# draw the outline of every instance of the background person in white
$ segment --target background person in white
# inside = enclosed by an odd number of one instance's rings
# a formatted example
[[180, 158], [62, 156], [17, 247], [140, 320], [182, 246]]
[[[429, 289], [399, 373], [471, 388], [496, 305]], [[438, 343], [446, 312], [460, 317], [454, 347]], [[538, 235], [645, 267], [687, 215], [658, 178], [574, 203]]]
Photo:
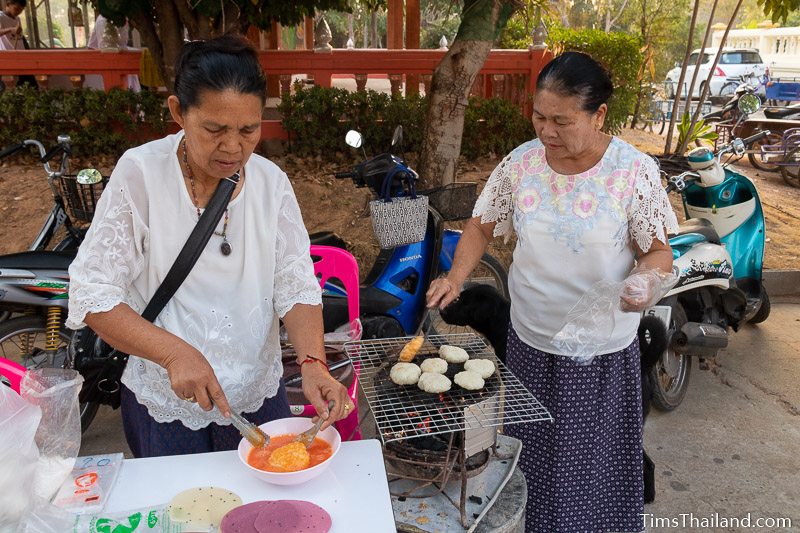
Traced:
[[[520, 464], [528, 482], [527, 533], [560, 531], [642, 531], [643, 494], [640, 353], [636, 335], [640, 312], [659, 292], [658, 275], [645, 270], [671, 272], [672, 256], [666, 233], [678, 227], [653, 159], [620, 140], [601, 131], [614, 86], [608, 72], [588, 55], [569, 51], [552, 60], [539, 74], [534, 101], [533, 122], [538, 138], [519, 146], [500, 163], [487, 182], [457, 248], [453, 266], [447, 278], [434, 281], [428, 293], [428, 306], [443, 306], [454, 300], [493, 237], [516, 232], [518, 238], [509, 275], [511, 317], [506, 358], [509, 367], [554, 416], [555, 423], [507, 425], [504, 432], [523, 440]], [[615, 327], [590, 364], [582, 365], [553, 346], [552, 340], [572, 306], [599, 280], [626, 281], [620, 309], [615, 310]]]
[[[108, 22], [106, 18], [99, 14], [95, 21], [94, 27], [90, 35], [87, 45], [87, 49], [100, 50], [103, 48], [103, 40]], [[126, 22], [122, 27], [115, 29], [118, 36], [117, 42], [113, 43], [120, 50], [127, 50], [130, 33], [129, 24]], [[84, 87], [101, 90], [105, 89], [102, 76], [94, 74], [87, 74], [84, 80]], [[138, 75], [134, 74], [130, 74], [126, 76], [127, 88], [135, 92], [139, 92], [141, 88]]]
[[[243, 37], [228, 36], [185, 44], [176, 63], [175, 94], [168, 98], [169, 109], [181, 132], [127, 151], [120, 159], [99, 202], [93, 222], [71, 268], [68, 327], [75, 329], [88, 325], [109, 344], [131, 355], [124, 373], [121, 406], [126, 438], [135, 456], [140, 457], [236, 449], [241, 436], [228, 422], [229, 411], [246, 412], [253, 423], [291, 416], [283, 384], [278, 321], [282, 319], [301, 364], [304, 394], [329, 425], [345, 417], [353, 407], [345, 388], [328, 373], [325, 361], [320, 290], [309, 254], [309, 240], [289, 179], [274, 163], [253, 153], [260, 138], [261, 116], [266, 97], [266, 81], [255, 51]], [[242, 176], [218, 228], [185, 281], [152, 325], [139, 315], [167, 273], [221, 180], [240, 170]], [[329, 415], [327, 401], [337, 401]]]

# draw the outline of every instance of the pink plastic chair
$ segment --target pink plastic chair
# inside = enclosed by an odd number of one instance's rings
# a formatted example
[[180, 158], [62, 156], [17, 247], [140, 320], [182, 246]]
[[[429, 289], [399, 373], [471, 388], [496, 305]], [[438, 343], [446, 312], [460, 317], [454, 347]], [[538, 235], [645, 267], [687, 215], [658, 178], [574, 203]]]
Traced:
[[[322, 288], [329, 279], [334, 278], [341, 281], [347, 294], [348, 308], [348, 318], [351, 325], [357, 325], [360, 313], [359, 289], [360, 291], [358, 265], [352, 254], [340, 248], [313, 244], [310, 248], [310, 255], [317, 259], [314, 263], [314, 270]], [[355, 376], [347, 391], [355, 407], [354, 411], [346, 418], [334, 424], [343, 439], [360, 440], [361, 434], [358, 424], [358, 403], [357, 398], [359, 369], [356, 365], [354, 369]], [[316, 411], [312, 405], [305, 405], [299, 416], [311, 417], [316, 416]]]
[[0, 357], [0, 373], [4, 378], [8, 380], [13, 390], [18, 393], [20, 392], [20, 383], [27, 370], [26, 368], [12, 361]]

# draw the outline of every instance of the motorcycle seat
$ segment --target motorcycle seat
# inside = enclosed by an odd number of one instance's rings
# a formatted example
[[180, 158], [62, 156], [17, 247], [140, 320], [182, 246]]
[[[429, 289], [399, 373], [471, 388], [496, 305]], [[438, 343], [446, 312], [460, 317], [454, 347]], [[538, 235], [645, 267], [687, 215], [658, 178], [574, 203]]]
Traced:
[[800, 115], [800, 104], [794, 104], [794, 105], [782, 107], [769, 107], [764, 109], [764, 113], [765, 117], [773, 119], [780, 119], [794, 115]]
[[703, 235], [708, 242], [714, 244], [720, 244], [720, 239], [711, 222], [705, 219], [695, 218], [691, 218], [680, 224], [678, 234], [668, 236], [673, 237], [693, 233]]
[[30, 251], [0, 256], [0, 269], [4, 268], [11, 269], [43, 269], [66, 270], [74, 259], [78, 250], [67, 252], [39, 251]]
[[347, 250], [346, 242], [340, 237], [331, 231], [321, 231], [309, 235], [310, 243], [312, 245], [320, 245], [331, 246]]

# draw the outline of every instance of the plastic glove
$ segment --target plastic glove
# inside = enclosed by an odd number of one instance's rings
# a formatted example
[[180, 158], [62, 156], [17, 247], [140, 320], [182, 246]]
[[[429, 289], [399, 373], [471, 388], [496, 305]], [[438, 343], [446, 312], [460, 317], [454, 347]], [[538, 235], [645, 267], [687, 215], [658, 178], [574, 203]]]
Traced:
[[620, 298], [620, 308], [627, 312], [640, 312], [652, 306], [662, 298], [677, 282], [678, 278], [673, 272], [667, 273], [659, 269], [640, 268], [636, 266], [623, 283], [623, 288]]

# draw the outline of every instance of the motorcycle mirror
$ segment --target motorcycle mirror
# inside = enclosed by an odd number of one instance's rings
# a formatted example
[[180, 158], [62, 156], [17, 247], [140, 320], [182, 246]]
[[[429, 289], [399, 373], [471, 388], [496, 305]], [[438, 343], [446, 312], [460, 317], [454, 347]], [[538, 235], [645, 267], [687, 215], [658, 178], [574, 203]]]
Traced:
[[87, 168], [79, 171], [76, 177], [77, 183], [84, 185], [90, 185], [102, 182], [103, 177], [101, 173], [97, 169], [91, 168]]
[[350, 130], [346, 133], [345, 140], [346, 144], [354, 148], [361, 148], [363, 141], [362, 135], [358, 131], [354, 130]]
[[748, 115], [752, 114], [759, 110], [761, 106], [761, 102], [759, 97], [754, 94], [746, 94], [741, 96], [738, 102], [737, 106], [740, 112]]
[[399, 125], [395, 128], [392, 139], [391, 144], [393, 148], [398, 145], [402, 143], [403, 139], [403, 129], [401, 125]]

